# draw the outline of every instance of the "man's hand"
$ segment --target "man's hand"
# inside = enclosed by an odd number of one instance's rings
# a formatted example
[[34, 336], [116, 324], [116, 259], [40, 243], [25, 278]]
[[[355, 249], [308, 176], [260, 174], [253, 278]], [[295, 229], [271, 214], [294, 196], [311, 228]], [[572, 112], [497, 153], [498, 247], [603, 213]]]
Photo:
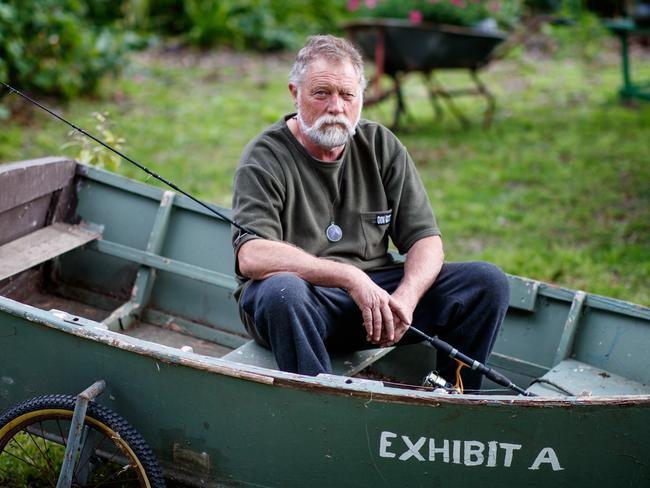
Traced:
[[392, 345], [400, 340], [411, 324], [414, 312], [422, 296], [432, 285], [441, 269], [444, 257], [440, 236], [431, 236], [419, 240], [411, 248], [407, 254], [404, 271], [404, 276], [400, 284], [391, 297], [392, 308], [394, 312], [393, 326], [394, 330], [393, 337], [385, 336], [378, 344], [383, 347]]
[[388, 341], [391, 342], [395, 340], [396, 328], [400, 336], [405, 332], [401, 330], [405, 323], [410, 324], [410, 318], [407, 314], [409, 309], [403, 309], [401, 304], [395, 301], [392, 296], [372, 281], [366, 273], [360, 271], [355, 277], [353, 284], [348, 287], [348, 292], [361, 311], [363, 319], [363, 323], [367, 333], [367, 340], [378, 345]]
[[[391, 302], [393, 305], [394, 317], [393, 315], [394, 331], [394, 335], [392, 339], [386, 336], [378, 343], [382, 347], [389, 347], [399, 342], [408, 329], [412, 322], [414, 311], [418, 303], [418, 297], [404, 293], [403, 289], [399, 289], [391, 295]], [[400, 316], [395, 312], [398, 310], [400, 311]], [[402, 319], [403, 316], [406, 320]]]

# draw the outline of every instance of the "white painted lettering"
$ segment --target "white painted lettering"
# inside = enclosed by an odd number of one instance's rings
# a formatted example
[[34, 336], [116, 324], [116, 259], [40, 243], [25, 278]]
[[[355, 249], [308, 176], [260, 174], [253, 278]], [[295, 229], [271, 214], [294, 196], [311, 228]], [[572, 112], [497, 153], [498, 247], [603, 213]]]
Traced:
[[475, 466], [482, 465], [484, 461], [484, 457], [483, 452], [485, 447], [483, 443], [478, 441], [464, 441], [464, 462], [465, 466]]
[[[381, 431], [379, 439], [379, 457], [405, 461], [413, 460], [455, 464], [470, 467], [478, 466], [510, 468], [515, 461], [515, 452], [522, 449], [522, 444], [501, 442], [494, 440], [487, 441], [471, 440], [457, 440], [423, 437], [411, 437], [388, 431]], [[544, 447], [539, 452], [532, 463], [527, 469], [535, 471], [549, 469], [555, 472], [564, 470], [554, 449], [550, 447]], [[403, 443], [402, 450], [395, 444], [398, 437]], [[523, 467], [520, 461], [517, 467]]]
[[450, 458], [449, 447], [449, 441], [445, 438], [442, 443], [442, 447], [436, 448], [435, 445], [435, 440], [431, 437], [429, 440], [429, 461], [436, 461], [436, 454], [442, 454], [442, 458], [443, 462], [448, 463]]
[[496, 441], [490, 441], [488, 444], [489, 447], [487, 461], [486, 467], [496, 467], [497, 459], [497, 454], [498, 442]]
[[553, 471], [557, 471], [565, 469], [560, 466], [559, 460], [554, 450], [550, 446], [542, 449], [531, 466], [527, 469], [532, 470], [539, 470], [541, 463], [550, 464]]
[[396, 456], [395, 453], [389, 452], [388, 449], [392, 443], [387, 439], [392, 438], [396, 438], [398, 434], [386, 431], [382, 431], [380, 438], [380, 451], [379, 453], [380, 457], [393, 458]]
[[425, 461], [425, 458], [421, 455], [419, 451], [426, 441], [426, 437], [421, 437], [413, 444], [408, 436], [402, 436], [402, 439], [407, 447], [408, 450], [402, 454], [399, 458], [399, 460], [403, 461], [413, 457], [420, 461]]
[[518, 444], [504, 443], [500, 443], [499, 446], [506, 451], [503, 463], [503, 467], [510, 467], [512, 462], [513, 456], [513, 451], [521, 449], [522, 446]]
[[461, 450], [462, 442], [458, 440], [454, 440], [452, 443], [452, 460], [454, 464], [461, 464]]

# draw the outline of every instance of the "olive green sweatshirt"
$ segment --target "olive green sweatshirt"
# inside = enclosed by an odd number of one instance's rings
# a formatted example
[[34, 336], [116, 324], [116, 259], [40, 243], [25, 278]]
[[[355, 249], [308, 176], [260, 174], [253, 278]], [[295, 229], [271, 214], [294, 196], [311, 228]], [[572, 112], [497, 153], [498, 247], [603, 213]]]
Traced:
[[[286, 123], [294, 114], [280, 120], [247, 145], [241, 157], [234, 179], [233, 214], [235, 221], [265, 239], [288, 242], [313, 255], [354, 265], [366, 271], [390, 265], [394, 262], [388, 253], [389, 237], [402, 255], [420, 238], [440, 234], [425, 190], [407, 150], [390, 131], [377, 123], [361, 120], [354, 136], [347, 144], [339, 160], [332, 162], [325, 162], [313, 158], [293, 135]], [[236, 255], [242, 244], [256, 237], [233, 228], [233, 244]], [[337, 242], [329, 242], [325, 231], [332, 222], [342, 229], [342, 238]]]

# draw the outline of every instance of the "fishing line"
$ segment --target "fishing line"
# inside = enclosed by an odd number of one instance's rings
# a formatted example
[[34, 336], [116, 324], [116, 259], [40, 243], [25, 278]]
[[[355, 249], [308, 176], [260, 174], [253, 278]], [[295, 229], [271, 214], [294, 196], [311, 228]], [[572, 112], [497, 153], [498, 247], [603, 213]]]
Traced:
[[23, 98], [84, 135], [116, 154], [125, 160], [134, 165], [151, 177], [155, 178], [179, 193], [185, 196], [243, 232], [256, 236], [256, 233], [239, 224], [211, 206], [198, 199], [148, 168], [142, 164], [132, 159], [118, 150], [112, 147], [100, 139], [69, 121], [35, 100], [4, 82], [0, 80], [0, 84], [4, 85], [11, 93], [15, 93]]
[[[245, 233], [257, 236], [255, 232], [244, 227], [211, 206], [198, 199], [140, 163], [132, 159], [82, 128], [70, 122], [45, 106], [4, 82], [0, 81], [11, 93], [16, 93], [21, 97], [69, 126], [137, 167], [151, 177], [155, 178], [174, 190], [193, 201]], [[473, 370], [477, 371], [498, 384], [525, 396], [536, 396], [517, 386], [506, 377], [481, 363], [467, 356], [436, 336], [431, 337], [411, 325], [411, 330], [427, 340], [433, 347], [455, 359], [463, 362]]]

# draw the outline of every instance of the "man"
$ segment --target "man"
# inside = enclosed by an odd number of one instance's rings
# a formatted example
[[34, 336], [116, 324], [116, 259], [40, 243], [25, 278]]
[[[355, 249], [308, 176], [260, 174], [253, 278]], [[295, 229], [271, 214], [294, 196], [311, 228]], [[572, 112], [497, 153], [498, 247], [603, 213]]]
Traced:
[[[381, 125], [360, 119], [365, 84], [362, 57], [348, 41], [331, 36], [313, 36], [299, 53], [290, 74], [288, 87], [297, 110], [267, 129], [244, 149], [235, 177], [233, 202], [234, 220], [256, 234], [233, 230], [237, 272], [244, 284], [237, 292], [243, 320], [256, 341], [272, 349], [281, 370], [311, 375], [332, 371], [328, 349], [357, 349], [419, 342], [420, 338], [414, 333], [405, 334], [411, 324], [432, 335], [436, 334], [475, 359], [485, 362], [490, 352], [508, 304], [508, 283], [501, 270], [487, 263], [443, 263], [443, 245], [428, 198], [411, 158], [396, 137]], [[456, 364], [448, 358], [439, 358], [438, 371], [449, 379]], [[471, 371], [462, 376], [467, 389], [480, 389], [481, 377]], [[388, 252], [389, 237], [406, 260], [398, 264]]]

